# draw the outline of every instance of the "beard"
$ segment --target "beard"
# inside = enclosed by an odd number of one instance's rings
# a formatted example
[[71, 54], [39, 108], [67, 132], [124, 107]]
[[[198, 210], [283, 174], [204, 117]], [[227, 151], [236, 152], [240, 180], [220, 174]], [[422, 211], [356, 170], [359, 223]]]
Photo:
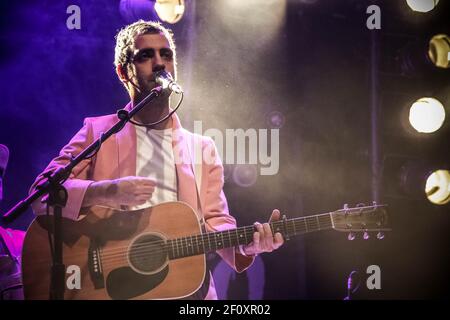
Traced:
[[[136, 102], [140, 102], [141, 101], [150, 94], [153, 89], [159, 86], [155, 81], [151, 80], [150, 81], [146, 80], [139, 80], [135, 89], [136, 89], [136, 93], [135, 98]], [[164, 89], [159, 96], [155, 98], [152, 102], [152, 104], [163, 105], [167, 105], [171, 94], [172, 92], [168, 89]]]

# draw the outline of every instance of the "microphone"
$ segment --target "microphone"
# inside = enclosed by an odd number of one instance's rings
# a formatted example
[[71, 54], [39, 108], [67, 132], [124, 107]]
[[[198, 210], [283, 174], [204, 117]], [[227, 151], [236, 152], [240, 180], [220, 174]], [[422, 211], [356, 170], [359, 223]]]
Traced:
[[178, 94], [182, 93], [183, 92], [180, 86], [176, 83], [171, 75], [171, 74], [164, 70], [161, 70], [155, 73], [155, 82], [162, 86], [164, 90], [165, 89], [168, 89]]

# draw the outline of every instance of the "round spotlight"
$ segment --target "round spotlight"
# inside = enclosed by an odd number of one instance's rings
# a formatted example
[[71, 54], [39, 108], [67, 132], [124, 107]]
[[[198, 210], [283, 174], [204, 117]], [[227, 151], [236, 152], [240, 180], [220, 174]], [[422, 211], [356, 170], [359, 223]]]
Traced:
[[149, 20], [160, 20], [172, 24], [178, 22], [183, 16], [185, 9], [184, 0], [120, 0], [120, 12], [123, 18], [129, 23], [134, 22], [140, 19]]
[[249, 187], [256, 183], [258, 175], [256, 165], [244, 164], [240, 165], [236, 165], [234, 168], [233, 175], [233, 181], [238, 185], [242, 187]]
[[425, 13], [430, 11], [434, 9], [437, 5], [439, 2], [439, 0], [406, 0], [406, 1], [408, 5], [413, 11]]
[[410, 109], [409, 116], [409, 120], [412, 127], [417, 131], [421, 133], [431, 133], [437, 131], [441, 127], [444, 122], [445, 118], [445, 110], [442, 104], [437, 100], [433, 98], [422, 98], [413, 103]]
[[434, 65], [440, 68], [450, 68], [450, 37], [444, 34], [439, 34], [432, 37], [429, 43], [428, 55], [430, 59]]
[[428, 178], [426, 182], [425, 192], [429, 201], [433, 203], [438, 205], [442, 205], [446, 204], [450, 202], [450, 171], [446, 170], [437, 170], [432, 173]]
[[154, 7], [157, 13], [161, 20], [168, 23], [173, 24], [179, 21], [182, 17], [184, 13], [185, 9], [184, 0], [157, 0]]

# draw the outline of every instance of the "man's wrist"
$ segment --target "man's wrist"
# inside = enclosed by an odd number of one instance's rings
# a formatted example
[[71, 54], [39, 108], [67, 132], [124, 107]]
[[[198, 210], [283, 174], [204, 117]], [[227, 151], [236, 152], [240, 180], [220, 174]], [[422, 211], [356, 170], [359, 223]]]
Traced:
[[96, 181], [98, 182], [94, 182], [89, 185], [84, 197], [83, 202], [83, 206], [90, 207], [88, 206], [96, 205], [100, 205], [106, 203], [107, 199], [107, 187], [108, 183], [104, 181]]

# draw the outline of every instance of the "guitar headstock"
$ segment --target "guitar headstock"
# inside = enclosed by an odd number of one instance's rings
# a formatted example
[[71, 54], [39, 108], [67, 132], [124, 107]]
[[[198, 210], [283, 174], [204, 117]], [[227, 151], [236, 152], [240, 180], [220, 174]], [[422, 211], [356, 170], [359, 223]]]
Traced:
[[362, 205], [350, 208], [345, 204], [343, 209], [338, 210], [331, 213], [332, 225], [335, 230], [343, 232], [349, 232], [349, 240], [354, 240], [356, 232], [364, 232], [363, 239], [369, 239], [369, 232], [377, 232], [377, 238], [381, 239], [385, 238], [383, 232], [392, 230], [388, 226], [388, 217], [386, 209], [387, 205], [379, 205], [375, 203], [371, 206], [366, 206]]

